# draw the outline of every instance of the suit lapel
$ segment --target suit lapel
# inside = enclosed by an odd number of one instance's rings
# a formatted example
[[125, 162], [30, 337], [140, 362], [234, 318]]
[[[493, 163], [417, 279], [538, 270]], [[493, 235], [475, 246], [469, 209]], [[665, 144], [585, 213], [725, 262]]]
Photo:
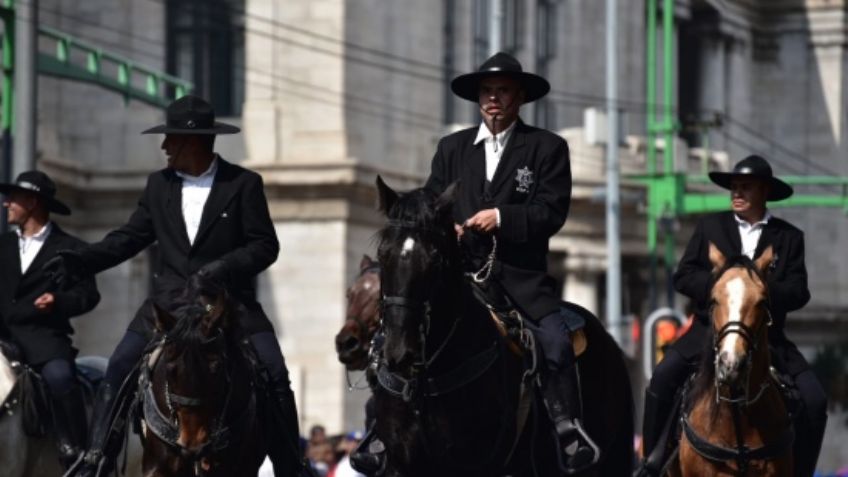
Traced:
[[742, 253], [742, 244], [738, 226], [733, 212], [729, 212], [722, 221], [723, 234], [727, 241], [728, 250], [721, 250], [727, 257], [731, 257], [739, 255]]
[[507, 144], [503, 154], [499, 162], [492, 180], [492, 184], [491, 188], [493, 197], [499, 193], [503, 185], [513, 177], [516, 166], [521, 163], [524, 157], [523, 150], [526, 140], [523, 121], [517, 120], [518, 121]]
[[[771, 220], [766, 224], [764, 226], [756, 248], [754, 256], [755, 258], [759, 257], [767, 246], [774, 244], [779, 232], [775, 226], [773, 220]], [[773, 261], [776, 261], [776, 256]]]
[[201, 221], [194, 243], [198, 244], [203, 236], [221, 215], [235, 193], [236, 188], [233, 183], [234, 173], [234, 169], [230, 164], [219, 157], [218, 160], [218, 167], [210, 193], [204, 205]]
[[[471, 187], [476, 187], [475, 196], [480, 196], [485, 188], [486, 177], [485, 174], [486, 167], [485, 162], [485, 148], [482, 142], [475, 145], [470, 141], [468, 152], [466, 156], [468, 158], [466, 164], [468, 177], [467, 181]], [[470, 139], [473, 141], [474, 137]]]
[[167, 173], [168, 182], [166, 194], [166, 214], [169, 219], [177, 230], [184, 243], [187, 248], [190, 244], [182, 211], [182, 179], [172, 170], [168, 168]]
[[27, 270], [23, 275], [22, 280], [25, 280], [34, 274], [40, 274], [42, 265], [49, 259], [55, 255], [55, 251], [59, 248], [58, 243], [61, 239], [63, 232], [56, 223], [52, 223], [52, 230], [34, 258]]

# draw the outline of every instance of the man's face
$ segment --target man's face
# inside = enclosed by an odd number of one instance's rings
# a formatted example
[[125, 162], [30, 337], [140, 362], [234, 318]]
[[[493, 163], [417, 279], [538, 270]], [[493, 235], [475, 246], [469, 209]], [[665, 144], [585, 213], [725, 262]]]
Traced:
[[161, 148], [165, 152], [168, 166], [177, 171], [183, 172], [187, 172], [193, 156], [195, 155], [198, 141], [196, 137], [191, 135], [173, 134], [166, 134], [165, 138], [162, 143]]
[[478, 99], [481, 115], [488, 126], [494, 121], [502, 122], [504, 126], [511, 124], [518, 116], [518, 111], [524, 100], [524, 94], [518, 81], [507, 76], [494, 76], [483, 79], [480, 84]]
[[13, 190], [4, 198], [3, 205], [7, 210], [7, 215], [9, 224], [21, 226], [26, 222], [31, 215], [33, 210], [37, 206], [38, 200], [36, 196], [28, 192], [17, 190]]
[[731, 189], [732, 210], [740, 216], [744, 216], [753, 211], [759, 211], [765, 208], [767, 197], [769, 192], [767, 183], [761, 179], [751, 178], [733, 178], [730, 185]]

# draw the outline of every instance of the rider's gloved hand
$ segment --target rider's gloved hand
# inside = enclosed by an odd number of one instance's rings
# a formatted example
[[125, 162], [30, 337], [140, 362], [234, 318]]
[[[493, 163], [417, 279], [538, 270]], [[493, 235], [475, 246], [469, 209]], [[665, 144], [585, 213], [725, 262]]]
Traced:
[[228, 282], [229, 274], [226, 263], [222, 258], [208, 263], [199, 269], [194, 275], [204, 280], [210, 280], [221, 286], [225, 286]]
[[57, 251], [55, 256], [50, 259], [42, 266], [42, 270], [47, 274], [59, 290], [64, 289], [72, 286], [81, 281], [90, 274], [79, 251], [68, 249], [63, 249]]

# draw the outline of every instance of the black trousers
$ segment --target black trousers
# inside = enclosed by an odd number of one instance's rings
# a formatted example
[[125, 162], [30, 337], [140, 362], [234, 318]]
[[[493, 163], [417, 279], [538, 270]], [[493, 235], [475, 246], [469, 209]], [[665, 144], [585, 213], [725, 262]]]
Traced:
[[77, 386], [76, 377], [76, 368], [74, 363], [68, 359], [60, 358], [56, 358], [48, 361], [41, 366], [39, 372], [47, 386], [49, 393], [54, 397], [65, 396]]
[[524, 324], [533, 334], [537, 343], [540, 347], [545, 360], [547, 370], [555, 372], [574, 364], [575, 359], [573, 346], [570, 335], [570, 329], [565, 317], [561, 312], [558, 311], [545, 316], [536, 323], [531, 320], [525, 320]]

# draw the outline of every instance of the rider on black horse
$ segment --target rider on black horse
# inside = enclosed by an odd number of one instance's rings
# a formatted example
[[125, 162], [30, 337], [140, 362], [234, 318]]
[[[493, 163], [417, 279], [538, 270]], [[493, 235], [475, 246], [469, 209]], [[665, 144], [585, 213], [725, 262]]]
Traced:
[[101, 241], [76, 252], [61, 252], [48, 266], [72, 281], [75, 276], [91, 275], [112, 267], [132, 257], [153, 243], [158, 242], [158, 255], [154, 264], [152, 296], [141, 307], [112, 356], [94, 411], [91, 442], [82, 467], [76, 475], [100, 475], [113, 459], [121, 443], [115, 444], [113, 429], [126, 421], [112, 407], [122, 405], [118, 395], [125, 381], [132, 373], [153, 336], [153, 301], [165, 303], [186, 286], [187, 279], [194, 274], [201, 274], [222, 284], [246, 311], [239, 316], [241, 330], [245, 332], [269, 378], [274, 422], [270, 423], [269, 453], [277, 475], [298, 475], [302, 468], [299, 446], [298, 418], [288, 373], [273, 327], [256, 298], [254, 278], [277, 259], [279, 246], [259, 175], [225, 160], [214, 152], [215, 135], [238, 133], [237, 127], [217, 122], [211, 105], [196, 96], [184, 96], [167, 107], [167, 124], [148, 129], [142, 134], [166, 134], [162, 145], [169, 166], [150, 175], [137, 207], [125, 225], [111, 232]]
[[[567, 470], [575, 471], [587, 466], [597, 457], [581, 424], [582, 415], [575, 355], [569, 333], [583, 326], [583, 319], [565, 311], [553, 278], [547, 274], [548, 239], [560, 230], [566, 219], [570, 203], [571, 183], [569, 152], [565, 140], [551, 132], [525, 125], [518, 115], [520, 106], [543, 97], [551, 87], [543, 77], [522, 71], [519, 61], [504, 53], [498, 53], [485, 61], [478, 71], [455, 78], [451, 84], [452, 91], [461, 98], [478, 103], [482, 121], [479, 126], [454, 133], [441, 140], [432, 163], [432, 171], [425, 187], [440, 195], [452, 182], [460, 181], [459, 195], [454, 210], [458, 236], [464, 237], [463, 244], [470, 271], [485, 268], [480, 275], [488, 275], [480, 286], [488, 303], [497, 309], [518, 309], [541, 346], [547, 366], [543, 375], [542, 395], [559, 437]], [[356, 457], [361, 470], [372, 471], [380, 467], [381, 456], [360, 452]], [[483, 266], [495, 247], [491, 269]]]
[[813, 476], [824, 433], [827, 416], [825, 392], [806, 360], [783, 332], [787, 313], [802, 308], [810, 299], [805, 265], [803, 232], [787, 222], [771, 215], [765, 202], [787, 199], [793, 192], [791, 186], [773, 176], [769, 162], [758, 156], [749, 156], [736, 164], [731, 173], [710, 172], [711, 181], [731, 191], [732, 211], [709, 214], [700, 220], [674, 275], [675, 289], [693, 299], [696, 319], [689, 331], [670, 347], [654, 371], [645, 396], [643, 450], [646, 457], [637, 475], [658, 475], [665, 460], [665, 442], [659, 442], [666, 421], [671, 417], [675, 395], [690, 375], [697, 370], [710, 328], [710, 304], [713, 267], [709, 258], [709, 243], [713, 243], [727, 258], [743, 254], [754, 260], [769, 246], [773, 246], [774, 258], [767, 278], [770, 312], [773, 323], [767, 333], [775, 367], [792, 377], [801, 395], [804, 427], [795, 429], [795, 476]]
[[42, 377], [51, 398], [53, 430], [57, 441], [61, 463], [67, 469], [86, 448], [87, 424], [82, 390], [77, 381], [74, 359], [77, 353], [70, 338], [73, 330], [69, 322], [70, 318], [86, 313], [96, 306], [100, 298], [94, 279], [90, 277], [65, 290], [57, 290], [51, 276], [42, 271], [42, 265], [60, 249], [75, 249], [85, 246], [82, 241], [66, 233], [49, 218], [51, 212], [61, 215], [70, 215], [70, 209], [54, 197], [56, 190], [54, 183], [46, 174], [38, 171], [28, 171], [20, 174], [14, 184], [0, 184], [0, 192], [5, 195], [3, 204], [7, 211], [8, 222], [17, 227], [15, 231], [0, 236], [0, 259], [4, 265], [0, 270], [0, 339], [9, 340], [20, 350], [23, 362], [34, 368]]

